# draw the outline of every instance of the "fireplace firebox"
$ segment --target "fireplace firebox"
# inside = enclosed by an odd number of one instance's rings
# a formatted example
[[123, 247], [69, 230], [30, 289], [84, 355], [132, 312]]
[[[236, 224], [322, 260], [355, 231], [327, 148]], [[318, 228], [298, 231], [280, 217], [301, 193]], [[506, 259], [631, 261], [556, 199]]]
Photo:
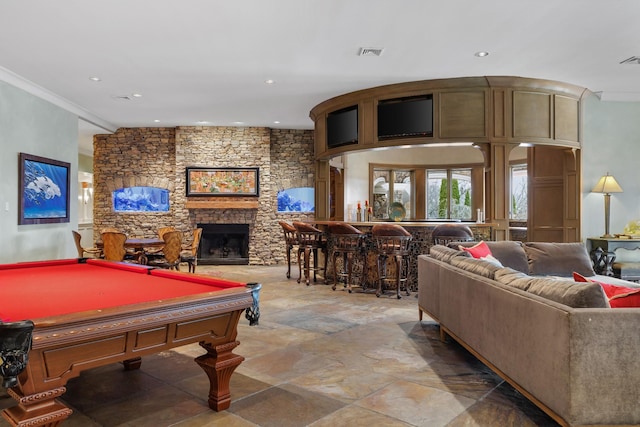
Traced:
[[249, 224], [198, 224], [198, 227], [203, 228], [198, 254], [198, 263], [212, 265], [249, 265]]

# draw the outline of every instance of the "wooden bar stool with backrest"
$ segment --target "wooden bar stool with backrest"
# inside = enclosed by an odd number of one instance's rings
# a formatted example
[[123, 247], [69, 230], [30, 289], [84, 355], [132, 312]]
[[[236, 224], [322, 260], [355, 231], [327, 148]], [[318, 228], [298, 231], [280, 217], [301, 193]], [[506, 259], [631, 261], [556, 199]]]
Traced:
[[[283, 230], [284, 234], [285, 242], [285, 247], [287, 258], [288, 269], [286, 275], [288, 279], [291, 277], [291, 251], [298, 243], [298, 238], [296, 232], [296, 228], [291, 224], [285, 221], [278, 221]], [[299, 258], [299, 250], [298, 252], [298, 260]]]
[[[341, 222], [328, 225], [329, 239], [328, 245], [331, 255], [333, 269], [334, 283], [331, 289], [336, 290], [339, 277], [343, 277], [346, 279], [345, 286], [350, 294], [352, 292], [352, 283], [351, 279], [355, 257], [360, 256], [363, 260], [363, 272], [360, 286], [364, 289], [365, 275], [367, 270], [366, 266], [365, 245], [365, 233], [346, 223]], [[342, 255], [342, 270], [338, 274], [337, 267], [337, 258]]]
[[[326, 277], [327, 259], [327, 243], [325, 233], [310, 224], [302, 222], [292, 222], [296, 230], [298, 245], [298, 263], [300, 271], [300, 276], [297, 283], [301, 282], [302, 272], [301, 259], [304, 259], [304, 270], [306, 285], [310, 285], [310, 272], [313, 271], [313, 279], [315, 283], [317, 279], [317, 272], [321, 270]], [[324, 267], [318, 267], [318, 253], [319, 249], [324, 255]], [[313, 254], [313, 267], [310, 266], [310, 259]], [[301, 258], [300, 254], [304, 255]]]
[[[377, 224], [373, 226], [371, 231], [377, 253], [378, 275], [378, 289], [375, 296], [379, 297], [382, 294], [385, 287], [395, 286], [397, 299], [401, 299], [400, 290], [404, 283], [406, 295], [410, 295], [409, 289], [406, 282], [409, 275], [410, 265], [410, 243], [412, 240], [412, 235], [402, 226], [395, 224]], [[395, 271], [394, 277], [390, 277], [387, 273], [387, 262], [391, 257]]]

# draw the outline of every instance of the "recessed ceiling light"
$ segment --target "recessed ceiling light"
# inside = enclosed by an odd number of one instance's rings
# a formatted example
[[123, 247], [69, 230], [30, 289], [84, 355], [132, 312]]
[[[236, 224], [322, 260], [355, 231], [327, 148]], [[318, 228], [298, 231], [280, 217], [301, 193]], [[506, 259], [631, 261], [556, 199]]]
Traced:
[[155, 119], [153, 120], [155, 123], [159, 123], [161, 121], [159, 119]]
[[272, 123], [276, 124], [280, 124], [280, 121], [275, 121]]
[[142, 97], [142, 94], [137, 93], [133, 93], [132, 95], [134, 98], [138, 98]]
[[240, 121], [235, 121], [231, 123], [234, 123], [232, 124], [241, 125], [245, 123], [246, 122]]
[[92, 76], [88, 78], [92, 81], [97, 82], [98, 82], [102, 80], [98, 77], [96, 76]]
[[195, 123], [201, 124], [205, 124], [209, 123], [208, 121], [204, 120], [200, 120]]
[[476, 52], [474, 55], [478, 57], [485, 57], [489, 55], [489, 52], [483, 51], [478, 51], [480, 52]]
[[266, 81], [265, 79], [265, 84], [270, 85], [275, 84], [275, 80], [271, 79], [267, 79]]

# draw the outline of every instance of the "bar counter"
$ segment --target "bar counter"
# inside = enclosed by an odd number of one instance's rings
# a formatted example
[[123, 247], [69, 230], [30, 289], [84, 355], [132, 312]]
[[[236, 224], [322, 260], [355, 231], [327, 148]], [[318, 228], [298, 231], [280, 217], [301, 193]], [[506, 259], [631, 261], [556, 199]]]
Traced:
[[[421, 254], [427, 254], [433, 243], [432, 232], [435, 227], [442, 224], [456, 224], [468, 226], [472, 230], [475, 241], [492, 240], [493, 228], [496, 224], [492, 223], [461, 222], [453, 221], [449, 222], [421, 221], [367, 221], [361, 222], [318, 220], [311, 220], [306, 222], [315, 224], [317, 228], [326, 231], [329, 224], [342, 223], [349, 224], [370, 236], [372, 227], [377, 224], [395, 224], [404, 227], [413, 237], [410, 248], [410, 268], [408, 280], [409, 291], [417, 292], [417, 257]], [[366, 290], [377, 289], [377, 272], [376, 255], [373, 241], [369, 236], [366, 240], [367, 261]], [[355, 264], [352, 285], [360, 283], [362, 276], [362, 263], [358, 260]], [[332, 266], [329, 261], [327, 277], [332, 281]]]

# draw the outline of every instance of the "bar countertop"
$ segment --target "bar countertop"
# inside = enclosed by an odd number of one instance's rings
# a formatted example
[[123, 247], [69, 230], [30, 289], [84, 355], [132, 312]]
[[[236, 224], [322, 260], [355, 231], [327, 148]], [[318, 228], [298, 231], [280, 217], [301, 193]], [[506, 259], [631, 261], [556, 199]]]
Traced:
[[470, 221], [466, 222], [448, 221], [414, 220], [392, 221], [347, 221], [325, 220], [308, 220], [307, 222], [319, 225], [328, 225], [338, 223], [346, 223], [355, 226], [372, 226], [378, 224], [395, 224], [403, 226], [418, 227], [434, 227], [443, 224], [453, 224], [466, 225], [472, 227], [493, 227], [498, 224], [488, 222], [486, 223], [479, 223]]

